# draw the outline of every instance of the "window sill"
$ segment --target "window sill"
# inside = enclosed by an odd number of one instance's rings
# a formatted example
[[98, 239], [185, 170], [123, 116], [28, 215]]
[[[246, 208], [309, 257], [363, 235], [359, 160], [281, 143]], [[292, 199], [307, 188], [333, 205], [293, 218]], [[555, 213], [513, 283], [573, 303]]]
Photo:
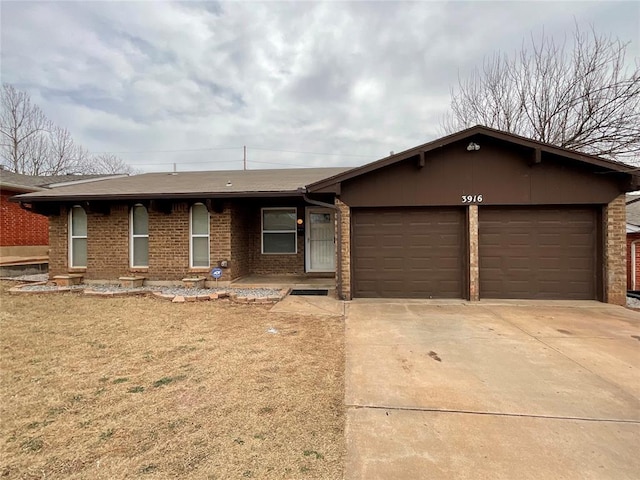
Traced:
[[148, 273], [149, 269], [148, 267], [130, 267], [129, 271], [132, 273]]
[[190, 267], [188, 271], [190, 272], [197, 273], [207, 273], [210, 271], [211, 267]]
[[87, 269], [86, 267], [70, 267], [67, 269], [68, 273], [85, 273]]
[[265, 255], [297, 255], [298, 252], [263, 252], [260, 254]]

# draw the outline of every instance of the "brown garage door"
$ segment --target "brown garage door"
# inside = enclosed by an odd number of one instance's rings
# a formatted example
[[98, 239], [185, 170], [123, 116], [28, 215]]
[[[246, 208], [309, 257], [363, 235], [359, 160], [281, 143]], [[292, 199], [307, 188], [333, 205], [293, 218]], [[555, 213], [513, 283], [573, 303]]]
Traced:
[[479, 213], [480, 296], [484, 298], [563, 299], [595, 299], [597, 295], [598, 248], [597, 235], [597, 211], [592, 208], [539, 208], [493, 208], [480, 206]]
[[352, 230], [353, 291], [355, 297], [421, 298], [462, 298], [465, 258], [464, 210], [454, 208], [405, 208], [377, 209], [354, 209], [352, 213]]

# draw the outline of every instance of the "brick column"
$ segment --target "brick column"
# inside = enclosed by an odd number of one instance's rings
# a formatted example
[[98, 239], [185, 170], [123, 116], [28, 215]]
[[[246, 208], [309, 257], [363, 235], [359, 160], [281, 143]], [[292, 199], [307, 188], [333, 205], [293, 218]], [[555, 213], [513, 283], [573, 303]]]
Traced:
[[479, 301], [479, 254], [478, 231], [478, 205], [469, 205], [467, 213], [469, 259], [468, 257], [469, 264], [469, 301]]
[[337, 245], [337, 255], [340, 257], [339, 270], [336, 270], [336, 280], [338, 291], [338, 296], [344, 300], [351, 300], [351, 280], [350, 257], [351, 244], [350, 227], [350, 207], [336, 197], [335, 204], [340, 212], [340, 222], [337, 226], [340, 230], [340, 245]]
[[604, 214], [605, 241], [604, 258], [604, 264], [605, 276], [604, 280], [605, 290], [605, 302], [620, 305], [626, 305], [626, 225], [625, 194], [619, 196], [606, 206]]
[[62, 275], [67, 273], [68, 269], [68, 209], [61, 206], [59, 215], [55, 215], [49, 216], [49, 275], [51, 279], [56, 275]]

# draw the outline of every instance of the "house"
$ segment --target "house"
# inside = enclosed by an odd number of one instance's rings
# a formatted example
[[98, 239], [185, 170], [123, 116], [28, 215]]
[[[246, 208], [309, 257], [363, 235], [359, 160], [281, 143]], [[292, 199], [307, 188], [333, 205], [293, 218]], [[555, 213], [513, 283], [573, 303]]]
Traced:
[[452, 298], [593, 299], [623, 305], [626, 295], [625, 192], [637, 189], [640, 179], [623, 164], [567, 150], [479, 125], [357, 168], [333, 168], [147, 174], [92, 182], [19, 195], [15, 200], [50, 218], [50, 273], [80, 273], [88, 280], [113, 280], [125, 274], [143, 275], [148, 281], [178, 281], [185, 276], [207, 275], [213, 266], [223, 266], [223, 282], [246, 276], [282, 274], [335, 276], [338, 295], [346, 299], [357, 297]]
[[16, 174], [0, 168], [0, 258], [3, 259], [2, 265], [9, 263], [19, 262], [33, 265], [32, 269], [39, 270], [42, 265], [46, 263], [48, 251], [48, 221], [46, 216], [23, 209], [19, 204], [10, 202], [9, 198], [17, 194], [40, 191], [44, 188], [37, 185], [42, 179], [38, 177]]
[[105, 177], [105, 175], [70, 175], [38, 176], [19, 174], [0, 168], [0, 269], [4, 274], [15, 273], [32, 273], [40, 271], [46, 271], [48, 256], [49, 231], [48, 220], [46, 216], [23, 208], [17, 203], [8, 201], [12, 196], [23, 193], [43, 191], [48, 188], [68, 185], [80, 181], [89, 181], [93, 179]]
[[628, 194], [626, 198], [626, 227], [627, 249], [627, 289], [634, 291], [640, 290], [640, 193], [636, 192], [633, 194]]

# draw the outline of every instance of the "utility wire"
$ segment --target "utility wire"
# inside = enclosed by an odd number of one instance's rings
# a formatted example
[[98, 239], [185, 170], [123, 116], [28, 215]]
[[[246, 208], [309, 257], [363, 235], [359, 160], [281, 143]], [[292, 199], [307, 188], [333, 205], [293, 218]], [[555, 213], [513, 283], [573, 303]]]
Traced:
[[[97, 154], [108, 154], [159, 153], [171, 153], [194, 152], [216, 151], [227, 150], [239, 150], [243, 148], [243, 146], [238, 146], [236, 147], [213, 147], [193, 149], [182, 149], [160, 150], [142, 150], [120, 151], [105, 151], [91, 152]], [[304, 151], [286, 150], [262, 147], [257, 147], [247, 146], [247, 149], [262, 151], [266, 151], [282, 153], [303, 154], [312, 155], [335, 156], [349, 157], [372, 158], [374, 155], [350, 154], [323, 152], [312, 152]]]

